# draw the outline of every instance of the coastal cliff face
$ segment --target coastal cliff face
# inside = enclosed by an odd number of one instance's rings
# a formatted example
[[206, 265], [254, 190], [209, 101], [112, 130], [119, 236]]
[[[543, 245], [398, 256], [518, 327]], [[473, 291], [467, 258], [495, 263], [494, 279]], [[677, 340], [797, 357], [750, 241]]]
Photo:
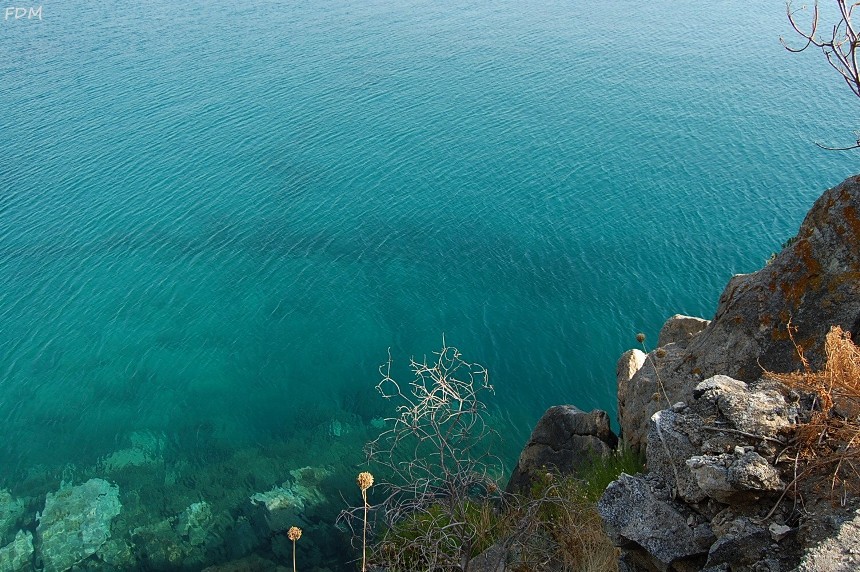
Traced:
[[[853, 543], [860, 539], [856, 498], [805, 487], [797, 463], [787, 462], [798, 429], [822, 410], [812, 397], [769, 378], [766, 372], [785, 373], [801, 369], [798, 347], [814, 372], [823, 368], [826, 360], [825, 339], [832, 326], [840, 326], [857, 342], [860, 335], [860, 177], [853, 177], [823, 194], [808, 213], [797, 234], [771, 262], [757, 273], [732, 277], [721, 297], [713, 321], [680, 316], [671, 317], [661, 332], [658, 348], [648, 354], [633, 349], [622, 356], [617, 367], [619, 417], [624, 443], [646, 455], [647, 475], [623, 475], [608, 487], [598, 506], [608, 532], [622, 553], [620, 570], [627, 572], [707, 570], [718, 571], [858, 570], [860, 561]], [[841, 413], [840, 423], [858, 423]]]
[[726, 375], [749, 383], [761, 377], [763, 371], [788, 372], [802, 368], [795, 345], [800, 347], [813, 370], [819, 369], [824, 361], [824, 339], [831, 326], [837, 325], [850, 332], [856, 344], [860, 335], [860, 177], [853, 177], [824, 193], [811, 208], [797, 234], [773, 260], [758, 272], [732, 277], [721, 296], [714, 319], [710, 322], [677, 316], [668, 322], [661, 333], [659, 347], [645, 358], [637, 349], [627, 353], [619, 360], [618, 379], [619, 419], [625, 442], [636, 451], [644, 450], [648, 439], [648, 422], [653, 414], [677, 402], [690, 402], [696, 384], [715, 375]]

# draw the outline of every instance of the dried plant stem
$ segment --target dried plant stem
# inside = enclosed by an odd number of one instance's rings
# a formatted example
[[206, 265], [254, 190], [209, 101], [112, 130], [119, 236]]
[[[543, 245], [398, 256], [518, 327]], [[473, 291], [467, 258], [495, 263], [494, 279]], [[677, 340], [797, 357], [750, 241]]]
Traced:
[[363, 534], [362, 539], [362, 572], [366, 572], [366, 548], [367, 526], [367, 518], [368, 510], [367, 493], [364, 488], [361, 492], [364, 504]]

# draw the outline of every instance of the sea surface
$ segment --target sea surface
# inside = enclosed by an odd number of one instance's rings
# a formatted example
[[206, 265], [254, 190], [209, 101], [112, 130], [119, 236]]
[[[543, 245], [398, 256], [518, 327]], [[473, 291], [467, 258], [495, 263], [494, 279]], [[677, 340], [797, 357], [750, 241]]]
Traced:
[[[797, 45], [781, 2], [389, 0], [245, 1], [44, 2], [38, 18], [0, 18], [0, 488], [37, 500], [61, 484], [98, 476], [120, 484], [122, 502], [143, 520], [169, 517], [201, 499], [229, 512], [231, 503], [290, 479], [289, 470], [321, 466], [351, 483], [362, 462], [361, 446], [393, 411], [374, 389], [390, 350], [397, 379], [409, 381], [408, 359], [431, 355], [445, 342], [488, 369], [496, 392], [487, 404], [509, 470], [539, 415], [555, 403], [615, 411], [615, 362], [643, 331], [651, 348], [663, 321], [676, 312], [710, 318], [729, 276], [757, 270], [792, 235], [817, 195], [858, 170], [858, 154], [824, 151], [814, 143], [840, 145], [856, 140], [858, 102], [819, 53], [790, 54], [779, 43], [780, 35]], [[341, 557], [322, 550], [314, 565], [335, 569]]]

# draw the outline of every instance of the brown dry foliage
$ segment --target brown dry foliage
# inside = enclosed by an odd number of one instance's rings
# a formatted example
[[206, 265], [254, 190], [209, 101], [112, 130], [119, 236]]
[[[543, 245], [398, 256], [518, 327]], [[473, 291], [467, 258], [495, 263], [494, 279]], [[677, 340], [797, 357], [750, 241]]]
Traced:
[[837, 326], [833, 326], [825, 339], [826, 362], [823, 370], [815, 372], [811, 371], [803, 354], [803, 348], [794, 343], [806, 371], [783, 374], [767, 372], [767, 376], [814, 397], [813, 407], [798, 425], [792, 445], [797, 474], [795, 481], [807, 480], [813, 489], [828, 483], [831, 491], [837, 491], [843, 495], [860, 493], [860, 349], [852, 342], [850, 334]]

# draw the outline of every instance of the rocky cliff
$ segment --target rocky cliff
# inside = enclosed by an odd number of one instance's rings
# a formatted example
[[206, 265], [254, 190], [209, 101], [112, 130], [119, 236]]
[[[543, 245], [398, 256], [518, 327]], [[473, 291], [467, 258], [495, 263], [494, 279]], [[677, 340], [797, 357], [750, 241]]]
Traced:
[[672, 316], [661, 331], [658, 347], [647, 355], [635, 349], [623, 354], [617, 367], [619, 419], [624, 443], [646, 454], [647, 475], [623, 475], [608, 487], [598, 506], [609, 534], [622, 550], [621, 571], [690, 570], [725, 571], [859, 570], [857, 500], [849, 493], [852, 483], [814, 489], [808, 485], [809, 476], [796, 458], [796, 433], [803, 424], [837, 414], [840, 425], [860, 424], [854, 413], [830, 413], [813, 394], [788, 388], [765, 372], [790, 372], [802, 368], [801, 352], [812, 371], [822, 369], [827, 358], [824, 343], [831, 326], [840, 326], [857, 342], [860, 335], [860, 177], [854, 177], [825, 192], [813, 205], [796, 235], [769, 264], [756, 273], [732, 277], [722, 295], [713, 321], [681, 316]]

